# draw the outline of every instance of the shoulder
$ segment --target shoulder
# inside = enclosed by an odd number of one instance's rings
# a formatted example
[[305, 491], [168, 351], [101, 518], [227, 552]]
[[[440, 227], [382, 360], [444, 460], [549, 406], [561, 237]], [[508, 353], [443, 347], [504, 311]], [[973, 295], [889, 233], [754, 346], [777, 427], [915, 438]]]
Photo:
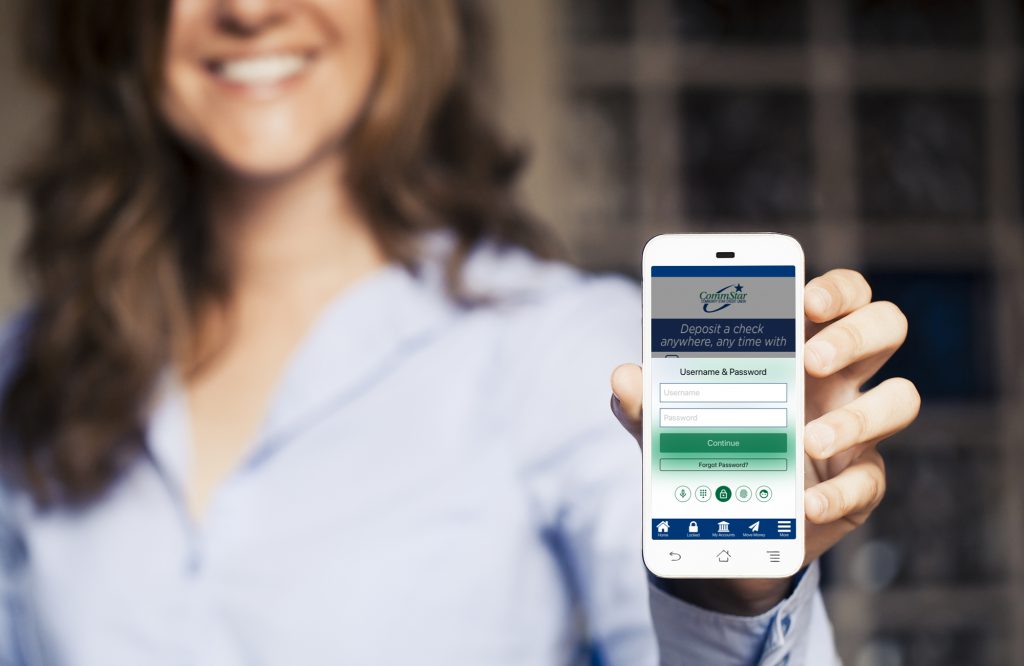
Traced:
[[[641, 291], [636, 281], [618, 274], [588, 272], [565, 261], [541, 258], [523, 248], [486, 241], [477, 245], [467, 258], [461, 274], [467, 292], [487, 298], [486, 314], [499, 322], [506, 336], [514, 338], [519, 347], [534, 341], [548, 348], [568, 345], [579, 350], [590, 347], [593, 352], [605, 347], [618, 356], [627, 355], [626, 360], [639, 360], [641, 328]], [[436, 236], [431, 240], [433, 261], [428, 263], [438, 280], [441, 262], [450, 240], [443, 236]]]
[[516, 404], [519, 421], [509, 427], [520, 437], [521, 445], [545, 456], [581, 432], [604, 432], [617, 443], [623, 432], [609, 410], [610, 375], [618, 364], [640, 361], [642, 345], [641, 290], [637, 282], [624, 276], [587, 272], [565, 262], [542, 259], [523, 249], [486, 244], [476, 248], [467, 261], [463, 277], [468, 288], [494, 298], [494, 305], [487, 305], [479, 316], [489, 321], [487, 346], [503, 395], [498, 404]]
[[489, 382], [479, 407], [489, 435], [507, 449], [514, 469], [524, 483], [538, 519], [542, 524], [567, 526], [561, 521], [587, 518], [566, 518], [568, 509], [586, 504], [583, 513], [596, 511], [604, 516], [632, 510], [632, 499], [639, 496], [636, 486], [637, 445], [630, 434], [618, 423], [610, 408], [612, 371], [622, 363], [639, 362], [642, 355], [642, 306], [640, 285], [627, 277], [583, 271], [564, 262], [542, 260], [521, 249], [484, 246], [475, 251], [464, 274], [470, 287], [477, 286], [499, 296], [498, 304], [480, 316], [491, 318], [493, 339], [486, 341], [493, 363], [487, 376]]

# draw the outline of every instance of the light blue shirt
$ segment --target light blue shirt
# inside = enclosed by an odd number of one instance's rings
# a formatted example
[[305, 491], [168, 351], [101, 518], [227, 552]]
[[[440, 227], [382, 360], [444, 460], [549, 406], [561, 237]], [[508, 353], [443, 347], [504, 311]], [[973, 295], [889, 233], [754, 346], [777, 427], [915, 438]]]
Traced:
[[[670, 664], [833, 663], [835, 656], [831, 631], [818, 590], [818, 566], [810, 567], [788, 599], [758, 617], [734, 617], [698, 609], [649, 586], [641, 556], [641, 467], [637, 445], [609, 412], [609, 373], [616, 364], [640, 359], [640, 290], [624, 278], [587, 275], [561, 263], [539, 261], [523, 251], [484, 246], [474, 252], [465, 273], [468, 287], [497, 297], [494, 305], [462, 310], [445, 297], [439, 265], [448, 237], [430, 235], [418, 275], [390, 263], [339, 295], [325, 308], [287, 366], [244, 461], [217, 491], [201, 525], [189, 519], [183, 495], [190, 429], [182, 388], [171, 372], [165, 373], [147, 423], [147, 450], [103, 498], [83, 509], [38, 512], [20, 491], [6, 487], [0, 507], [0, 664], [172, 665], [313, 664], [563, 665], [577, 663], [592, 649], [606, 665]], [[13, 341], [3, 352], [6, 366], [17, 358]]]

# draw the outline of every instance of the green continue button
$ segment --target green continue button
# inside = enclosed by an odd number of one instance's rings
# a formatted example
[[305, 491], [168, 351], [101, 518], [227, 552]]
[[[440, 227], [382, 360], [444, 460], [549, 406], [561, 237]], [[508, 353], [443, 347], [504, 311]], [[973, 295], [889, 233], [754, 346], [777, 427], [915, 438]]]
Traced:
[[750, 433], [683, 433], [673, 432], [660, 434], [660, 449], [662, 453], [785, 453], [787, 449], [787, 434], [758, 432]]

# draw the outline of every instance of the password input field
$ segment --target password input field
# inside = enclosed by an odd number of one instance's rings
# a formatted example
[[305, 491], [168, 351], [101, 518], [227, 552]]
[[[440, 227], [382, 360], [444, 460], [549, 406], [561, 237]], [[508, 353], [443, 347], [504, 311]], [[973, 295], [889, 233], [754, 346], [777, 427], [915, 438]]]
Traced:
[[783, 408], [697, 408], [693, 409], [681, 408], [661, 408], [660, 413], [660, 423], [662, 427], [680, 428], [737, 427], [787, 427], [787, 410]]
[[755, 402], [787, 402], [787, 383], [660, 383], [661, 402], [685, 402], [692, 403], [713, 402], [717, 403], [738, 402], [748, 403]]

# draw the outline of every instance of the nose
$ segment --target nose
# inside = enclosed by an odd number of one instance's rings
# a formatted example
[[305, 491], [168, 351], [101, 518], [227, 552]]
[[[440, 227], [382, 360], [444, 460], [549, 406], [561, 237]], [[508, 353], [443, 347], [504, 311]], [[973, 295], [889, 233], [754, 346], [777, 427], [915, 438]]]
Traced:
[[232, 32], [246, 34], [260, 31], [278, 22], [284, 13], [283, 5], [289, 0], [217, 0], [218, 19], [222, 27]]

